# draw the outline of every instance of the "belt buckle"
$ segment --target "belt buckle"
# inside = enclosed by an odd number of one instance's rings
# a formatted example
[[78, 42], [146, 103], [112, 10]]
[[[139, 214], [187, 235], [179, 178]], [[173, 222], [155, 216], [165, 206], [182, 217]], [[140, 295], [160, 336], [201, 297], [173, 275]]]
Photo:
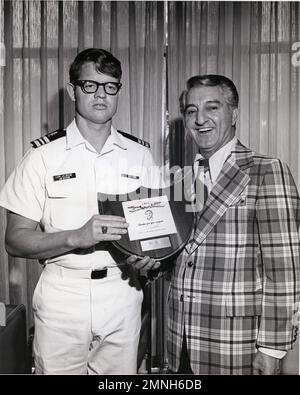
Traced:
[[91, 273], [91, 279], [101, 279], [107, 277], [107, 268], [103, 268], [105, 269], [95, 270], [94, 269]]

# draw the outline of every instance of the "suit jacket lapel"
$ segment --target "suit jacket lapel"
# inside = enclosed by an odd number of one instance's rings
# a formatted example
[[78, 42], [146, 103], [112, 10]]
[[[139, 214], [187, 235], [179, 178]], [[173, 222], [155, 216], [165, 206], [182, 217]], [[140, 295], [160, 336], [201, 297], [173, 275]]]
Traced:
[[221, 171], [209, 195], [205, 205], [200, 215], [196, 230], [194, 236], [194, 240], [189, 251], [189, 254], [194, 253], [221, 218], [229, 207], [239, 200], [240, 196], [250, 181], [250, 177], [242, 170], [244, 170], [253, 165], [253, 152], [244, 146], [238, 141], [234, 150], [225, 162]]

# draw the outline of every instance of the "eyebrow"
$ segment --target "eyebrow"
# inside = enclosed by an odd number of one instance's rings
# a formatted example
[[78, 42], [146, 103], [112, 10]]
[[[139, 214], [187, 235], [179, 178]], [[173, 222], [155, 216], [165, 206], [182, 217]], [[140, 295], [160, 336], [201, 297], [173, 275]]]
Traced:
[[[205, 103], [206, 104], [215, 104], [222, 105], [222, 102], [220, 100], [216, 99], [217, 100], [210, 100]], [[193, 107], [197, 108], [199, 107], [195, 104], [189, 103], [191, 104], [186, 105], [185, 110], [189, 108], [189, 107]]]
[[187, 105], [186, 105], [185, 109], [190, 108], [188, 107], [193, 107], [198, 108], [198, 106], [194, 104], [189, 104]]
[[209, 100], [211, 101], [207, 101], [206, 104], [220, 104], [221, 105], [222, 104], [220, 100]]

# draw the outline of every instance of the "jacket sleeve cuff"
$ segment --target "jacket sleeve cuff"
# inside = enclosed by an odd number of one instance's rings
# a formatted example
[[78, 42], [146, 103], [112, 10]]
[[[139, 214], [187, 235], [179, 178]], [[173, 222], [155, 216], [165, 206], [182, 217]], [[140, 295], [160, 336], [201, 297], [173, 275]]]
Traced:
[[282, 350], [268, 349], [270, 348], [259, 347], [259, 351], [270, 356], [278, 359], [282, 359], [286, 354], [287, 352]]

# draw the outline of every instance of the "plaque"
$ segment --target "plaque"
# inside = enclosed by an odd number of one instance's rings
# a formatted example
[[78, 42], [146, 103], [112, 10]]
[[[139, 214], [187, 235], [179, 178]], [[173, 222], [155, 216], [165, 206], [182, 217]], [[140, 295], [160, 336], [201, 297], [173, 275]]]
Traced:
[[126, 256], [132, 255], [143, 256], [149, 256], [155, 260], [164, 261], [176, 258], [187, 243], [193, 230], [194, 220], [193, 211], [189, 209], [189, 202], [185, 200], [184, 192], [180, 183], [178, 188], [174, 185], [167, 188], [153, 189], [142, 187], [130, 193], [121, 195], [110, 195], [98, 193], [98, 198], [99, 214], [114, 215], [125, 217], [127, 223], [129, 224], [128, 233], [119, 240], [110, 242], [117, 250]]

